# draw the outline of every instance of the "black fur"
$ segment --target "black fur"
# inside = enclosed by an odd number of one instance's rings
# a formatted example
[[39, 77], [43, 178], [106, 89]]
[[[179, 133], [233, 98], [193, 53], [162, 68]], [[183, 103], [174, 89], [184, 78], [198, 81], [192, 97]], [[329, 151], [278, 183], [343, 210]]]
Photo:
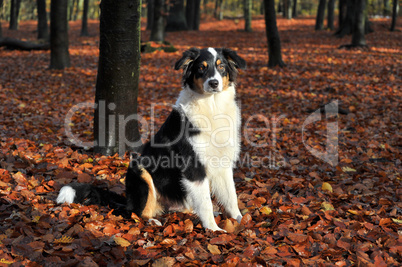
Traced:
[[80, 203], [86, 205], [95, 205], [108, 206], [115, 210], [116, 212], [120, 213], [124, 211], [126, 206], [126, 201], [125, 197], [118, 194], [114, 192], [95, 186], [89, 184], [75, 183], [68, 184], [76, 191], [76, 195], [74, 199], [74, 203]]
[[[173, 108], [171, 113], [155, 136], [144, 147], [143, 152], [140, 158], [134, 160], [131, 164], [126, 178], [126, 182], [133, 180], [138, 180], [138, 173], [133, 172], [131, 169], [136, 169], [138, 165], [142, 165], [152, 176], [155, 187], [161, 196], [174, 202], [181, 203], [185, 197], [180, 180], [184, 177], [189, 180], [195, 181], [204, 179], [206, 175], [204, 167], [198, 159], [188, 140], [189, 137], [200, 133], [188, 120], [184, 114]], [[126, 193], [128, 200], [135, 193], [126, 188]], [[165, 159], [169, 159], [169, 165], [164, 167], [161, 163]], [[136, 205], [134, 202], [132, 205]]]
[[143, 170], [140, 169], [138, 165], [134, 162], [127, 172], [126, 177], [126, 183], [127, 213], [129, 216], [133, 212], [136, 214], [140, 215], [144, 209], [146, 204], [149, 189], [147, 184], [141, 177]]

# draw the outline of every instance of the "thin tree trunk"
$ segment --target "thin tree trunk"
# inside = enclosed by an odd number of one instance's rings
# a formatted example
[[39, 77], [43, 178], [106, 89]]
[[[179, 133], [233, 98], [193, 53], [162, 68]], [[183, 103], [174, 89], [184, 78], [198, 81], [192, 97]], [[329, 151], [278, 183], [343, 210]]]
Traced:
[[251, 22], [252, 22], [251, 10], [252, 8], [252, 1], [250, 0], [244, 0], [243, 2], [244, 6], [244, 10], [245, 26], [245, 31], [247, 32], [251, 32], [252, 30]]
[[75, 7], [73, 9], [73, 19], [75, 22], [78, 18], [79, 8], [79, 4], [80, 0], [76, 0], [75, 3]]
[[200, 12], [201, 0], [187, 0], [186, 7], [186, 15], [187, 29], [190, 30], [199, 30], [200, 16]]
[[81, 30], [80, 36], [89, 36], [88, 27], [88, 21], [87, 23], [88, 17], [88, 12], [89, 0], [84, 0], [83, 5], [82, 25]]
[[353, 29], [352, 40], [352, 44], [350, 44], [354, 47], [362, 46], [366, 46], [365, 34], [366, 8], [366, 0], [354, 0], [355, 2], [355, 21]]
[[384, 5], [383, 10], [383, 16], [389, 16], [390, 14], [390, 7], [389, 0], [383, 0]]
[[334, 30], [334, 14], [335, 0], [330, 0], [328, 1], [327, 12], [327, 25], [328, 29], [333, 30]]
[[165, 41], [164, 40], [165, 35], [166, 15], [165, 0], [153, 0], [153, 9], [154, 13], [152, 16], [154, 20], [152, 23], [151, 35], [150, 36], [150, 41], [161, 42]]
[[283, 0], [283, 17], [289, 19], [293, 18], [292, 17], [292, 0]]
[[396, 26], [396, 21], [397, 21], [399, 5], [398, 0], [393, 0], [393, 4], [392, 19], [390, 31], [394, 31]]
[[154, 13], [155, 3], [154, 5], [155, 0], [147, 0], [147, 25], [146, 29], [148, 30], [152, 30], [153, 23], [154, 21]]
[[172, 6], [170, 7], [169, 11], [169, 15], [167, 19], [167, 22], [166, 31], [179, 31], [188, 30], [187, 26], [185, 13], [184, 8], [184, 0], [173, 0]]
[[[2, 27], [0, 22], [0, 39], [2, 39]], [[3, 0], [0, 0], [0, 10], [2, 10], [3, 6]]]
[[20, 9], [21, 0], [11, 0], [10, 13], [10, 20], [9, 29], [12, 30], [17, 30], [18, 28], [19, 11]]
[[51, 9], [50, 32], [51, 58], [50, 63], [50, 69], [63, 69], [70, 66], [70, 60], [68, 48], [68, 23], [67, 16], [68, 0], [51, 0]]
[[346, 0], [339, 0], [338, 7], [338, 13], [339, 11], [338, 18], [338, 27], [339, 27], [338, 31], [340, 30], [346, 18], [347, 8]]
[[194, 13], [194, 17], [193, 30], [194, 30], [198, 31], [199, 29], [200, 24], [201, 10], [201, 0], [195, 0]]
[[320, 0], [319, 3], [317, 11], [316, 22], [315, 26], [315, 30], [322, 30], [323, 28], [323, 23], [325, 15], [326, 0]]
[[49, 39], [49, 35], [47, 19], [46, 4], [46, 0], [37, 0], [37, 4], [38, 22], [37, 28], [38, 34], [38, 39], [43, 39], [47, 40]]
[[140, 68], [140, 42], [141, 30], [140, 26], [141, 16], [141, 0], [102, 0], [101, 3], [99, 59], [95, 98], [94, 135], [95, 143], [94, 152], [106, 155], [114, 155], [116, 152], [122, 155], [128, 150], [135, 150], [140, 147], [141, 143], [137, 118], [137, 104], [138, 88]]
[[223, 10], [224, 0], [216, 0], [215, 5], [214, 16], [219, 20], [223, 20]]
[[[2, 27], [0, 22], [0, 38], [1, 40], [3, 36], [2, 35]], [[3, 0], [0, 0], [0, 10], [2, 10], [3, 6]]]
[[218, 18], [219, 3], [221, 0], [215, 0], [214, 16], [216, 18]]
[[338, 31], [334, 34], [341, 38], [344, 36], [352, 33], [353, 26], [355, 21], [354, 19], [355, 13], [355, 0], [345, 0], [343, 3], [343, 9], [346, 9], [346, 11], [342, 11], [342, 13], [346, 13], [346, 14], [343, 19], [342, 24], [340, 24]]
[[297, 16], [297, 0], [293, 0], [292, 16], [294, 18], [298, 17]]
[[294, 1], [290, 0], [284, 0], [287, 1], [287, 17], [285, 18], [289, 19], [292, 19], [292, 2]]
[[73, 20], [73, 16], [75, 3], [77, 0], [69, 0], [68, 7], [69, 10], [68, 15], [68, 21], [72, 21]]
[[195, 7], [195, 0], [187, 0], [186, 5], [186, 18], [187, 26], [188, 30], [192, 30], [194, 29], [194, 25]]
[[275, 4], [275, 0], [264, 0], [265, 10], [265, 15], [266, 33], [268, 44], [268, 54], [269, 56], [268, 67], [278, 66], [282, 67], [286, 66], [282, 59], [281, 50], [281, 46], [279, 34], [277, 27], [276, 19]]

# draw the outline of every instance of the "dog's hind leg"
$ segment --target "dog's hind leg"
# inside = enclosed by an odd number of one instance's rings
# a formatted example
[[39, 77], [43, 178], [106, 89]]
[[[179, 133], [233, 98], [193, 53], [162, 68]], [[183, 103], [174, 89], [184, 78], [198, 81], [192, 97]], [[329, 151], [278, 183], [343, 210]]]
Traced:
[[161, 210], [157, 200], [157, 193], [151, 176], [148, 171], [141, 166], [134, 165], [129, 168], [127, 173], [126, 180], [127, 211], [129, 215], [133, 212], [139, 216], [148, 219], [152, 218], [160, 212]]
[[182, 182], [187, 194], [187, 202], [193, 209], [200, 219], [204, 227], [214, 231], [224, 231], [220, 228], [219, 228], [215, 221], [213, 213], [213, 207], [210, 192], [209, 183], [207, 179], [200, 181], [190, 181], [184, 178]]

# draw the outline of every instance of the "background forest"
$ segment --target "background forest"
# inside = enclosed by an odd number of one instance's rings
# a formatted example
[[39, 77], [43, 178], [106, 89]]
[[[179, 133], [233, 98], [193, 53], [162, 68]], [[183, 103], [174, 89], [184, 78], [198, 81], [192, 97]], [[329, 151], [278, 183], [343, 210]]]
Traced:
[[[74, 181], [95, 184], [123, 195], [125, 175], [129, 162], [129, 152], [110, 149], [98, 150], [88, 145], [96, 139], [95, 103], [100, 86], [107, 83], [99, 78], [103, 28], [99, 1], [87, 0], [32, 1], [28, 0], [0, 1], [0, 266], [105, 266], [174, 266], [191, 265], [250, 266], [400, 266], [402, 262], [402, 206], [401, 163], [402, 36], [397, 1], [376, 0], [330, 1], [231, 1], [227, 0], [143, 1], [137, 28], [129, 25], [130, 34], [141, 33], [129, 49], [138, 50], [133, 67], [139, 69], [126, 87], [136, 93], [126, 99], [142, 119], [135, 131], [142, 142], [148, 140], [152, 129], [160, 129], [180, 91], [181, 75], [172, 66], [189, 47], [227, 47], [233, 49], [247, 61], [248, 68], [239, 73], [237, 92], [242, 112], [242, 146], [241, 159], [234, 173], [239, 206], [244, 216], [240, 224], [222, 214], [216, 217], [217, 224], [228, 233], [216, 233], [203, 229], [197, 217], [186, 213], [171, 213], [158, 217], [161, 226], [134, 216], [130, 221], [114, 215], [108, 207], [55, 204], [57, 192], [64, 185]], [[336, 125], [336, 162], [329, 162], [311, 152], [328, 153], [329, 125]], [[67, 22], [52, 32], [52, 22], [61, 18]], [[181, 24], [168, 17], [178, 9], [181, 13]], [[321, 118], [310, 125], [305, 123], [313, 113]], [[59, 43], [51, 39], [63, 33], [67, 39]], [[270, 40], [281, 40], [275, 52]], [[325, 108], [336, 102], [336, 113]], [[59, 47], [61, 59], [55, 56]], [[163, 37], [163, 42], [150, 40]], [[104, 0], [104, 4], [116, 2]]]

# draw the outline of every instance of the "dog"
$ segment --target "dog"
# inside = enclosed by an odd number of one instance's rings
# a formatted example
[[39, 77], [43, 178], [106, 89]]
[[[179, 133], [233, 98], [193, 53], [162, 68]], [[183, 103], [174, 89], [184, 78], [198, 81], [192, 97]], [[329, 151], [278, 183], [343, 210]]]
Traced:
[[191, 210], [197, 214], [204, 228], [216, 231], [222, 231], [215, 222], [211, 193], [230, 217], [240, 222], [243, 217], [238, 206], [233, 174], [233, 169], [240, 153], [240, 127], [241, 121], [240, 110], [237, 104], [235, 87], [238, 69], [246, 69], [246, 62], [235, 51], [225, 48], [192, 48], [184, 52], [175, 65], [176, 70], [183, 69], [182, 89], [172, 111], [157, 133], [143, 147], [141, 155], [131, 159], [126, 176], [126, 198], [115, 193], [87, 184], [73, 183], [62, 187], [57, 198], [57, 203], [75, 203], [105, 205], [123, 211], [128, 218], [133, 213], [146, 219], [154, 218], [164, 212], [174, 210], [178, 211]]

